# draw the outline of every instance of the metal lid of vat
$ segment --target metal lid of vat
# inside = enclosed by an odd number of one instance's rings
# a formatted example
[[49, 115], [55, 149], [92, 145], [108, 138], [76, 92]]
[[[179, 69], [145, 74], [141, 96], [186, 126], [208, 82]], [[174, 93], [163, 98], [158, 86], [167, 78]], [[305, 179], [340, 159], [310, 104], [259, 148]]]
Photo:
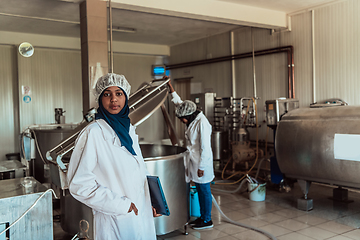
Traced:
[[128, 103], [130, 111], [129, 116], [131, 123], [135, 126], [137, 126], [143, 122], [147, 119], [163, 104], [167, 97], [168, 93], [167, 82], [170, 80], [164, 80], [155, 80], [149, 83], [143, 83], [136, 92], [130, 95]]

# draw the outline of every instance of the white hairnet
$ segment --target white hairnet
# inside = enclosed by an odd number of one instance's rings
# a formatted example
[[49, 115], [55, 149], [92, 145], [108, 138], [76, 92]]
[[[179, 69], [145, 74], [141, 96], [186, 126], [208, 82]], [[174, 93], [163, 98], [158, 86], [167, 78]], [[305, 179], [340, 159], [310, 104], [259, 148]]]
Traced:
[[184, 101], [176, 107], [175, 112], [176, 116], [180, 118], [186, 116], [193, 114], [196, 111], [197, 107], [195, 103], [191, 101], [187, 100]]
[[117, 86], [121, 88], [126, 94], [127, 98], [129, 98], [131, 87], [124, 75], [121, 75], [112, 73], [108, 73], [98, 79], [94, 90], [94, 94], [97, 103], [102, 92], [107, 88], [113, 86]]

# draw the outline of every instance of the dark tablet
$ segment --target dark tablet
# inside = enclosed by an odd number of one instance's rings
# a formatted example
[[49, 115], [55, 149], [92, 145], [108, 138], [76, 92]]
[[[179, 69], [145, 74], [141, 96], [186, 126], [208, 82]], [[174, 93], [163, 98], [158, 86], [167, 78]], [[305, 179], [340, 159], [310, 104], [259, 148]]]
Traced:
[[149, 186], [151, 200], [152, 206], [156, 209], [157, 213], [168, 216], [170, 215], [170, 213], [165, 197], [164, 193], [162, 189], [160, 181], [158, 176], [147, 176], [147, 178]]

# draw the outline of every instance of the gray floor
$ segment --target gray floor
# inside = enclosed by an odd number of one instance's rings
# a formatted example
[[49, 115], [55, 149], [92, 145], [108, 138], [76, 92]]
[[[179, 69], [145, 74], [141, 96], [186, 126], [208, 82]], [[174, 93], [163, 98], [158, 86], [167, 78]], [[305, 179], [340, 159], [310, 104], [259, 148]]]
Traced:
[[[352, 203], [345, 203], [335, 202], [329, 199], [332, 195], [332, 186], [317, 184], [312, 184], [309, 191], [309, 198], [312, 198], [314, 202], [314, 210], [307, 212], [296, 209], [296, 199], [302, 196], [299, 186], [296, 183], [289, 193], [281, 192], [270, 187], [267, 188], [266, 197], [265, 201], [261, 202], [254, 202], [249, 200], [247, 193], [241, 193], [230, 194], [217, 192], [213, 189], [213, 193], [222, 210], [230, 219], [256, 227], [260, 228], [274, 235], [280, 240], [311, 240], [315, 239], [342, 240], [351, 240], [360, 239], [360, 193], [355, 191], [349, 191], [349, 199], [354, 200]], [[188, 229], [189, 234], [184, 236], [182, 228], [166, 235], [158, 236], [158, 240], [167, 239], [171, 240], [192, 239], [216, 239], [227, 240], [246, 239], [251, 240], [255, 239], [260, 240], [269, 238], [257, 232], [238, 226], [228, 223], [223, 219], [213, 204], [213, 215], [214, 228], [210, 229], [198, 230]], [[69, 240], [73, 237], [68, 235], [62, 231], [59, 222], [54, 222], [54, 240]], [[236, 186], [225, 187], [221, 186], [219, 188], [234, 189]]]

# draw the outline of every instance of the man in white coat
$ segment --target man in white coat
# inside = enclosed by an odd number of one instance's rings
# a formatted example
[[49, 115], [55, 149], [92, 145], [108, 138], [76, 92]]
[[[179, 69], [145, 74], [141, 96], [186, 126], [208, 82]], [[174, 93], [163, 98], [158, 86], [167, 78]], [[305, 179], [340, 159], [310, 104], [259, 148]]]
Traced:
[[[185, 134], [186, 140], [186, 146], [190, 153], [190, 157], [188, 162], [185, 162], [186, 181], [188, 184], [188, 192], [190, 189], [190, 181], [194, 181], [199, 197], [200, 210], [201, 216], [195, 220], [189, 223], [194, 229], [198, 229], [213, 228], [213, 223], [211, 218], [212, 198], [210, 184], [214, 178], [213, 159], [211, 144], [211, 137], [212, 127], [208, 120], [202, 112], [197, 110], [196, 104], [193, 102], [188, 100], [182, 101], [178, 94], [175, 91], [170, 80], [168, 83], [172, 97], [172, 101], [176, 106], [175, 114], [186, 126]], [[166, 80], [168, 77], [164, 77]]]
[[83, 129], [76, 141], [67, 172], [70, 193], [77, 200], [92, 208], [95, 220], [95, 240], [116, 240], [120, 239], [155, 240], [156, 236], [153, 216], [160, 216], [152, 209], [147, 180], [147, 172], [139, 145], [137, 136], [128, 116], [129, 108], [127, 104], [131, 87], [123, 75], [107, 74], [98, 80], [96, 86], [96, 98], [99, 104], [96, 120]]

